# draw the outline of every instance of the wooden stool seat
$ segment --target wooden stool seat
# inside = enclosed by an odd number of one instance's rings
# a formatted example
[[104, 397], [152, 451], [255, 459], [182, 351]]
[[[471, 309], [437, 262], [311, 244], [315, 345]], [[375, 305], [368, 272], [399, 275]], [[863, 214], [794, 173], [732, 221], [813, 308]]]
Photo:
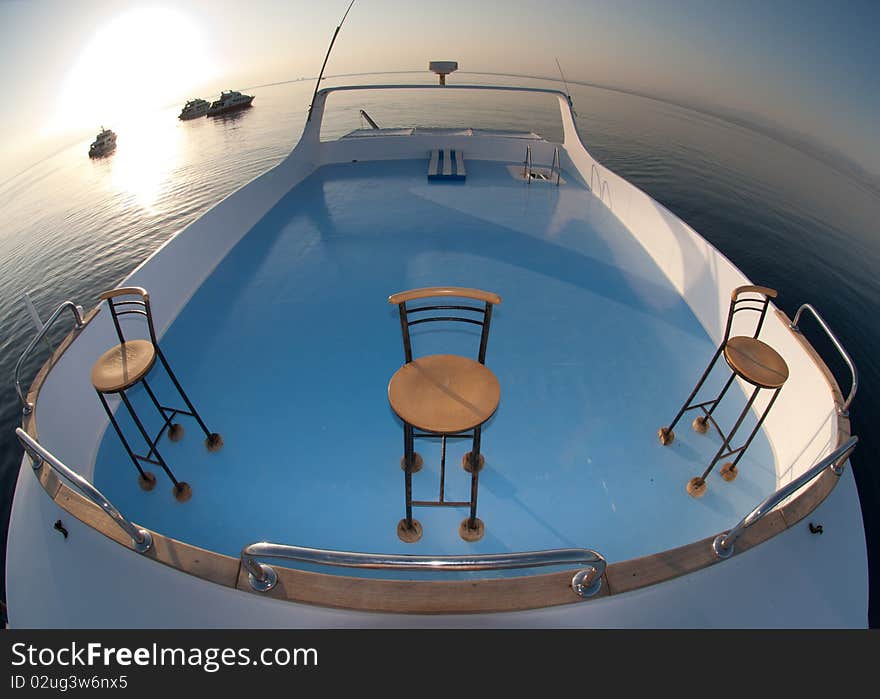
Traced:
[[[389, 297], [388, 302], [398, 306], [404, 350], [404, 364], [391, 378], [388, 387], [389, 404], [403, 422], [406, 517], [398, 524], [398, 536], [403, 542], [414, 543], [421, 537], [421, 525], [412, 516], [412, 506], [451, 507], [469, 506], [469, 515], [460, 527], [460, 535], [468, 542], [478, 541], [484, 535], [485, 526], [477, 516], [478, 478], [485, 459], [480, 451], [482, 427], [497, 410], [500, 399], [500, 385], [494, 374], [485, 367], [485, 357], [493, 306], [502, 302], [496, 293], [465, 287], [431, 287], [400, 292]], [[474, 324], [481, 328], [477, 361], [459, 355], [437, 354], [413, 358], [410, 326], [430, 322]], [[412, 474], [421, 466], [421, 458], [414, 452], [414, 439], [440, 437], [439, 499], [414, 501], [412, 495]], [[462, 465], [471, 475], [471, 492], [469, 502], [450, 501], [445, 496], [445, 473], [447, 439], [472, 439], [472, 449], [464, 457]], [[427, 301], [408, 308], [408, 302]]]
[[115, 393], [128, 388], [140, 381], [150, 370], [155, 362], [156, 354], [155, 347], [150, 341], [139, 339], [124, 342], [109, 349], [96, 361], [91, 370], [91, 381], [95, 389], [102, 393]]
[[421, 430], [438, 434], [452, 434], [466, 431], [483, 424], [494, 414], [500, 402], [500, 385], [493, 372], [480, 363], [462, 356], [440, 354], [417, 358], [401, 367], [393, 376], [389, 383], [388, 390], [389, 401], [396, 414], [405, 422]]
[[724, 348], [724, 357], [730, 367], [735, 373], [754, 385], [764, 388], [773, 389], [781, 387], [789, 377], [789, 369], [783, 358], [770, 346], [760, 340], [745, 336], [737, 336], [729, 338]]

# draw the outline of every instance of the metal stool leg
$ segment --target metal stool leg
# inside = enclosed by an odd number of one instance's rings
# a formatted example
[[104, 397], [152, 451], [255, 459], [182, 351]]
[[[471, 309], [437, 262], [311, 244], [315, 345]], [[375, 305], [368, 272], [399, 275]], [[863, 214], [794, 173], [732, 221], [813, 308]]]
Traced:
[[211, 432], [190, 400], [158, 345], [155, 345], [156, 352], [179, 394], [183, 399], [187, 406], [191, 414], [197, 421], [206, 436], [205, 443], [209, 451], [217, 451], [222, 447], [223, 443], [222, 437], [219, 433]]
[[477, 497], [478, 489], [478, 476], [480, 468], [481, 427], [476, 427], [474, 433], [473, 446], [471, 456], [471, 469], [472, 477], [471, 482], [470, 515], [468, 523], [469, 528], [476, 528], [476, 522]]
[[[713, 400], [708, 402], [712, 406], [706, 411], [704, 407], [704, 415], [695, 418], [693, 424], [694, 430], [701, 433], [705, 433], [708, 429], [710, 420], [717, 426], [712, 417], [714, 411], [721, 401], [736, 377], [736, 373], [732, 372], [718, 396]], [[699, 405], [705, 406], [705, 403]]]
[[711, 472], [718, 461], [724, 456], [733, 453], [730, 449], [730, 444], [746, 416], [750, 410], [761, 388], [756, 386], [750, 397], [731, 430], [724, 439], [721, 445], [710, 463], [701, 476], [691, 479], [687, 486], [687, 490], [693, 497], [700, 497], [705, 493], [706, 485], [705, 480]]
[[459, 528], [459, 533], [462, 539], [470, 542], [477, 541], [483, 538], [485, 531], [485, 526], [481, 519], [476, 517], [479, 473], [482, 468], [484, 460], [480, 453], [481, 439], [481, 426], [477, 426], [474, 430], [472, 451], [464, 458], [469, 462], [471, 477], [470, 512], [468, 518], [462, 521]]
[[405, 452], [405, 462], [406, 466], [405, 470], [406, 524], [407, 528], [412, 528], [412, 469], [414, 458], [414, 447], [413, 428], [406, 424], [404, 428]]
[[104, 395], [100, 392], [96, 391], [102, 405], [108, 417], [125, 449], [132, 461], [139, 474], [139, 483], [142, 489], [149, 491], [155, 487], [156, 481], [156, 477], [152, 472], [144, 471], [124, 435], [113, 413], [108, 404]]
[[150, 454], [155, 455], [157, 464], [164, 470], [173, 483], [175, 496], [179, 501], [183, 502], [187, 500], [191, 497], [191, 489], [188, 484], [177, 480], [154, 444], [150, 439], [146, 430], [129, 400], [124, 390], [119, 392], [121, 398], [150, 449], [149, 455], [144, 459], [153, 462], [149, 457]]
[[177, 411], [172, 409], [168, 409], [161, 405], [145, 378], [142, 378], [141, 382], [156, 408], [158, 412], [163, 416], [164, 423], [155, 441], [158, 443], [163, 433], [167, 430], [171, 441], [179, 441], [183, 436], [184, 431], [183, 426], [178, 423], [173, 423], [172, 421], [177, 413]]
[[769, 413], [779, 394], [781, 387], [775, 390], [766, 407], [749, 436], [744, 445], [736, 450], [737, 455], [733, 461], [724, 463], [720, 471], [723, 479], [728, 482], [735, 480], [738, 474], [736, 466], [750, 445], [760, 429], [765, 419]]
[[407, 543], [413, 543], [419, 540], [422, 534], [422, 525], [412, 517], [412, 473], [415, 462], [413, 427], [404, 422], [404, 453], [405, 501], [406, 516], [398, 524], [397, 528], [398, 538]]
[[439, 503], [444, 503], [445, 497], [445, 476], [446, 454], [446, 448], [447, 436], [442, 434], [441, 439], [441, 451], [440, 472], [439, 495]]
[[722, 352], [723, 345], [720, 345], [717, 349], [708, 365], [694, 388], [671, 423], [665, 427], [661, 427], [658, 431], [658, 436], [661, 442], [664, 446], [670, 444], [674, 439], [674, 427], [681, 418], [685, 411], [689, 409], [691, 403], [706, 380]]

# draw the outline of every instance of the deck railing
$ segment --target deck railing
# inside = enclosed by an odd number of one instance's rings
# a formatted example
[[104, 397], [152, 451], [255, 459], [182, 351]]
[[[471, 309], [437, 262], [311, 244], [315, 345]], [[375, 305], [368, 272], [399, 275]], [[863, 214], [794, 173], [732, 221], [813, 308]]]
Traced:
[[448, 556], [424, 556], [358, 553], [258, 542], [245, 547], [241, 553], [241, 564], [248, 574], [248, 582], [255, 591], [264, 592], [272, 589], [277, 582], [277, 574], [272, 567], [257, 560], [261, 558], [283, 559], [313, 564], [348, 568], [438, 572], [449, 571], [478, 571], [516, 569], [570, 565], [584, 566], [572, 577], [571, 588], [577, 596], [585, 598], [594, 596], [601, 588], [607, 561], [598, 553], [588, 549], [561, 549], [503, 554]]
[[856, 394], [858, 386], [858, 377], [856, 368], [852, 359], [839, 340], [816, 309], [810, 304], [802, 304], [796, 313], [790, 325], [791, 330], [799, 333], [801, 332], [798, 326], [802, 313], [806, 310], [812, 314], [834, 345], [846, 363], [851, 373], [852, 382], [850, 391], [846, 399], [838, 409], [838, 413], [843, 416], [847, 416], [851, 404]]
[[[361, 569], [438, 572], [449, 571], [475, 572], [493, 570], [524, 569], [553, 566], [583, 566], [573, 576], [570, 584], [574, 594], [582, 598], [594, 597], [600, 590], [607, 563], [602, 555], [590, 549], [557, 549], [516, 553], [454, 556], [426, 556], [360, 553], [259, 542], [245, 547], [240, 553], [240, 563], [248, 575], [248, 582], [254, 591], [267, 592], [277, 584], [278, 576], [275, 569], [257, 559], [270, 558], [297, 561], [310, 564]], [[109, 516], [112, 521], [131, 539], [132, 548], [142, 554], [153, 547], [153, 537], [148, 530], [138, 527], [124, 516], [104, 495], [87, 480], [70, 469], [22, 429], [17, 427], [16, 434], [36, 472], [45, 463]], [[757, 523], [777, 506], [828, 469], [839, 475], [843, 472], [843, 465], [857, 445], [858, 437], [853, 435], [843, 444], [802, 475], [766, 498], [729, 531], [721, 533], [713, 540], [712, 548], [717, 558], [726, 559], [733, 555], [736, 542], [746, 530]]]
[[846, 442], [807, 471], [769, 496], [750, 512], [732, 529], [717, 536], [712, 543], [712, 548], [716, 556], [723, 559], [730, 557], [733, 553], [736, 542], [743, 533], [769, 513], [779, 504], [809, 483], [827, 469], [832, 469], [835, 474], [840, 475], [843, 470], [843, 464], [855, 448], [858, 442], [858, 436], [851, 436]]
[[138, 527], [122, 515], [118, 509], [98, 490], [87, 480], [70, 469], [35, 440], [21, 428], [16, 428], [16, 435], [29, 458], [35, 471], [39, 469], [43, 463], [47, 464], [59, 475], [74, 486], [80, 493], [104, 511], [125, 534], [131, 538], [134, 550], [140, 553], [144, 553], [152, 548], [153, 540], [149, 531]]
[[85, 324], [81, 308], [73, 302], [68, 300], [59, 305], [47, 321], [42, 326], [24, 351], [16, 364], [14, 372], [15, 388], [22, 407], [23, 415], [29, 415], [33, 409], [33, 405], [26, 400], [21, 385], [21, 371], [25, 361], [39, 342], [44, 338], [49, 330], [65, 310], [69, 309], [74, 317], [76, 330], [82, 329]]
[[551, 180], [555, 169], [556, 175], [556, 185], [559, 186], [561, 179], [561, 159], [560, 152], [557, 145], [554, 149], [553, 160], [551, 164], [550, 173]]

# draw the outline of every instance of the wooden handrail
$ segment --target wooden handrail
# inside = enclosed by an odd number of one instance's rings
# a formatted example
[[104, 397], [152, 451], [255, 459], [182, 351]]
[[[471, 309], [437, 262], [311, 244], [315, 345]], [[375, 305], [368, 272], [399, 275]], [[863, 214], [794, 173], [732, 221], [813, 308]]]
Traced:
[[745, 285], [736, 288], [732, 291], [731, 296], [732, 300], [736, 300], [739, 295], [743, 293], [758, 293], [771, 298], [775, 298], [778, 296], [778, 292], [771, 288], [761, 286], [749, 285]]
[[149, 293], [143, 287], [123, 287], [103, 292], [99, 297], [101, 301], [122, 295], [140, 295], [147, 301], [149, 297]]
[[391, 295], [388, 300], [391, 304], [397, 305], [412, 300], [435, 297], [445, 296], [467, 298], [483, 301], [495, 305], [499, 304], [503, 301], [500, 296], [494, 293], [472, 288], [454, 287], [428, 287], [401, 292]]

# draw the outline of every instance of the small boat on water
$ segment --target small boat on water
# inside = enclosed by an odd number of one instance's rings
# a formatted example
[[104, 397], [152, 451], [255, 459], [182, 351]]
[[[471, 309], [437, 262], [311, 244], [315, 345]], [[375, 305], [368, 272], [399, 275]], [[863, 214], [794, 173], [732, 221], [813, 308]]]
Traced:
[[182, 120], [188, 120], [205, 116], [211, 104], [207, 101], [199, 98], [195, 98], [187, 101], [178, 118]]
[[237, 91], [224, 91], [218, 100], [214, 101], [207, 110], [207, 116], [214, 116], [250, 107], [255, 96], [245, 95]]
[[103, 128], [96, 138], [91, 144], [89, 150], [89, 158], [102, 157], [112, 152], [116, 149], [116, 142], [117, 136], [112, 130]]

